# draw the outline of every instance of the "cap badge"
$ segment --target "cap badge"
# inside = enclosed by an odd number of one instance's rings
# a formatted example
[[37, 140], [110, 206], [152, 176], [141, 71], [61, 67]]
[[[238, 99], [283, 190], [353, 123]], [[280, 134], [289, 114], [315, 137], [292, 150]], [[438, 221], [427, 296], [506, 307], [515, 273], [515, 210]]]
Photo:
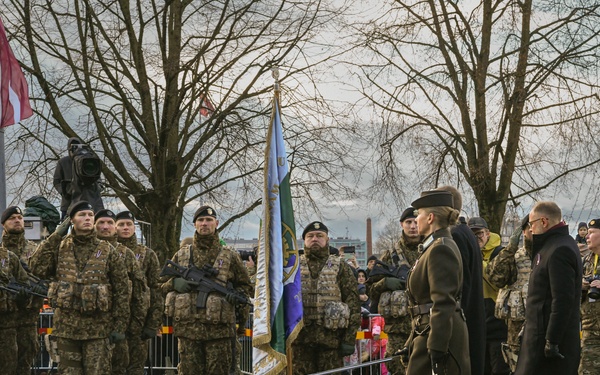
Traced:
[[589, 224], [590, 226], [594, 226], [596, 222], [595, 223], [595, 219], [593, 220], [591, 220]]
[[320, 229], [320, 224], [318, 223], [316, 223], [313, 225], [315, 229]]
[[207, 211], [209, 215], [213, 215], [213, 210], [210, 208], [208, 208]]

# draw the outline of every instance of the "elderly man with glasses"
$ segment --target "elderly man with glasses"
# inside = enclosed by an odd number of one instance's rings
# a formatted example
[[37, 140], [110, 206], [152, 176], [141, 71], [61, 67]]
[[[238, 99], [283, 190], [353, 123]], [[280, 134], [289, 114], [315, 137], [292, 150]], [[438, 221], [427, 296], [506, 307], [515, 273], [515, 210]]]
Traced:
[[576, 242], [569, 234], [568, 225], [562, 221], [561, 209], [555, 202], [537, 202], [529, 214], [530, 229], [533, 235], [532, 244], [532, 269], [529, 282], [525, 316], [525, 329], [515, 375], [545, 374], [576, 375], [580, 358], [580, 339], [579, 335], [581, 290], [582, 284], [582, 262]]
[[490, 232], [486, 221], [481, 217], [473, 217], [468, 220], [468, 225], [476, 237], [481, 250], [483, 268], [483, 293], [485, 310], [486, 334], [484, 371], [484, 375], [509, 375], [510, 369], [503, 357], [502, 352], [502, 342], [506, 342], [507, 338], [508, 330], [506, 323], [502, 320], [495, 317], [495, 303], [500, 289], [486, 277], [485, 271], [489, 263], [499, 254], [503, 247], [501, 245], [501, 237], [496, 233]]

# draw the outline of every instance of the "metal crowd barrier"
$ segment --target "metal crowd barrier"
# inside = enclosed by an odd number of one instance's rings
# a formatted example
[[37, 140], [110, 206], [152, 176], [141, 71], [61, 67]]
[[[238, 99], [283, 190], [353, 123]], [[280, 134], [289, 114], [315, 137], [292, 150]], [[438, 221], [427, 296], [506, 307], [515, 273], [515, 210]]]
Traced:
[[[147, 363], [145, 368], [148, 375], [175, 375], [179, 360], [177, 340], [173, 334], [173, 329], [169, 318], [165, 318], [161, 336], [154, 338], [150, 343]], [[371, 319], [378, 315], [371, 315], [368, 329], [357, 331], [357, 350], [355, 354], [360, 359], [367, 350], [368, 356], [367, 362], [349, 363], [343, 368], [318, 373], [318, 375], [341, 373], [356, 375], [384, 375], [382, 364], [392, 359], [372, 355], [371, 347], [374, 343], [371, 333]], [[56, 374], [56, 364], [51, 361], [45, 336], [52, 333], [53, 312], [40, 313], [38, 327], [40, 346], [40, 354], [34, 361], [32, 374], [45, 375]], [[238, 338], [241, 348], [239, 356], [241, 374], [252, 375], [252, 326], [253, 318], [251, 314], [246, 324], [246, 330], [244, 335]], [[382, 332], [379, 342], [380, 346], [383, 340], [387, 339], [387, 335]]]

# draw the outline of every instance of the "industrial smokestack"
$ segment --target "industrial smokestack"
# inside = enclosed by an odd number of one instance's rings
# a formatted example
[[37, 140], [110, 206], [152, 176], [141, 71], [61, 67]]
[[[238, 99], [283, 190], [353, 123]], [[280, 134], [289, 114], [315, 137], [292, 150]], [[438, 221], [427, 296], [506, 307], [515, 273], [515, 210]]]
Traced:
[[371, 217], [367, 218], [366, 229], [366, 238], [367, 254], [367, 258], [373, 255], [372, 250], [372, 230]]

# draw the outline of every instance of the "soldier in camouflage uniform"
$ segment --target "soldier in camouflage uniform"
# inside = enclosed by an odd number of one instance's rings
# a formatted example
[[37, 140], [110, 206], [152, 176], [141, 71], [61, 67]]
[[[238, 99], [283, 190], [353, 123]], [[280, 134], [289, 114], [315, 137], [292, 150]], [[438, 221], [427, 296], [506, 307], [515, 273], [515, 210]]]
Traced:
[[306, 227], [302, 235], [304, 242], [304, 253], [300, 258], [304, 326], [299, 333], [297, 338], [292, 345], [292, 356], [293, 374], [298, 375], [310, 374], [343, 366], [343, 357], [355, 353], [356, 331], [360, 324], [360, 304], [357, 281], [351, 268], [341, 257], [329, 253], [328, 228], [322, 222], [313, 222]]
[[[505, 360], [513, 373], [516, 369], [516, 365], [520, 348], [519, 334], [525, 320], [525, 304], [527, 295], [529, 276], [531, 272], [531, 256], [532, 234], [529, 228], [529, 214], [522, 219], [521, 225], [510, 238], [508, 246], [501, 250], [497, 257], [491, 260], [484, 271], [488, 279], [495, 287], [500, 288], [496, 302], [495, 318], [507, 320], [508, 331], [507, 342], [502, 344], [502, 349]], [[524, 239], [522, 248], [518, 246], [521, 233]]]
[[[20, 311], [16, 318], [18, 353], [18, 363], [17, 374], [25, 374], [29, 372], [32, 366], [34, 359], [39, 351], [39, 339], [37, 331], [37, 325], [39, 318], [39, 311], [43, 304], [43, 298], [39, 297], [31, 297], [23, 310]], [[4, 228], [2, 236], [2, 244], [4, 248], [16, 254], [20, 259], [22, 264], [27, 264], [29, 258], [35, 250], [36, 244], [25, 239], [24, 230], [24, 223], [22, 211], [18, 206], [11, 206], [6, 209], [2, 215], [1, 223]]]
[[[174, 333], [178, 338], [178, 345], [180, 360], [178, 367], [178, 375], [203, 374], [224, 375], [239, 371], [236, 356], [239, 349], [236, 337], [236, 324], [235, 297], [232, 292], [225, 296], [216, 292], [209, 293], [205, 308], [198, 308], [196, 304], [198, 293], [195, 288], [198, 285], [182, 278], [167, 278], [160, 287], [166, 296], [165, 303], [166, 315], [174, 318]], [[233, 288], [249, 297], [253, 291], [246, 269], [238, 253], [222, 245], [217, 231], [218, 223], [216, 211], [208, 206], [202, 206], [196, 211], [193, 221], [196, 229], [192, 246], [181, 248], [171, 259], [182, 266], [196, 265], [199, 269], [206, 265], [219, 271], [212, 279], [223, 285], [230, 283]], [[238, 320], [244, 323], [247, 319], [247, 310], [243, 309], [243, 314]], [[244, 325], [240, 325], [237, 334], [245, 333]]]
[[[0, 290], [0, 319], [2, 330], [0, 337], [0, 374], [27, 374], [30, 370], [20, 361], [24, 361], [30, 365], [33, 359], [33, 351], [37, 349], [31, 341], [33, 335], [37, 340], [35, 322], [32, 327], [31, 319], [27, 320], [26, 317], [31, 318], [30, 309], [26, 308], [31, 302], [31, 298], [25, 294], [14, 294], [4, 290]], [[27, 273], [23, 267], [18, 255], [9, 249], [17, 249], [19, 244], [24, 245], [25, 241], [23, 236], [22, 241], [16, 241], [19, 236], [18, 232], [24, 230], [21, 211], [18, 207], [14, 206], [6, 209], [2, 215], [1, 223], [4, 227], [3, 240], [0, 246], [0, 285], [5, 285], [13, 278], [20, 282], [27, 283], [28, 279]], [[26, 354], [32, 357], [27, 358], [21, 357]]]
[[[388, 343], [386, 357], [390, 357], [399, 350], [403, 348], [411, 332], [411, 321], [406, 308], [408, 304], [404, 290], [400, 290], [399, 283], [391, 278], [384, 278], [372, 284], [369, 293], [372, 300], [372, 306], [378, 307], [371, 312], [377, 312], [382, 315], [385, 320], [388, 337]], [[418, 233], [413, 206], [408, 208], [403, 211], [400, 220], [400, 224], [402, 228], [402, 235], [395, 249], [387, 250], [381, 257], [382, 262], [398, 267], [403, 264], [412, 267], [418, 256], [418, 246], [422, 238]], [[404, 369], [400, 361], [396, 358], [389, 362], [387, 366], [392, 375], [405, 374]]]
[[132, 250], [125, 246], [117, 242], [117, 236], [115, 222], [116, 216], [111, 210], [103, 209], [96, 213], [95, 218], [95, 226], [97, 238], [108, 242], [114, 246], [119, 255], [119, 259], [124, 263], [127, 270], [128, 280], [128, 302], [130, 306], [130, 315], [126, 332], [126, 339], [116, 343], [112, 351], [112, 375], [122, 375], [129, 374], [130, 361], [129, 352], [129, 339], [133, 337], [137, 338], [141, 337], [146, 312], [149, 306], [150, 295], [146, 282], [138, 263]]
[[163, 299], [159, 283], [160, 266], [158, 258], [155, 252], [147, 246], [138, 243], [135, 233], [135, 220], [133, 214], [128, 211], [123, 211], [116, 215], [116, 228], [119, 242], [131, 249], [145, 279], [149, 294], [149, 300], [145, 311], [140, 311], [139, 316], [135, 316], [132, 312], [132, 319], [136, 319], [141, 326], [141, 334], [133, 334], [128, 331], [129, 355], [129, 363], [128, 374], [133, 375], [143, 375], [145, 363], [148, 356], [148, 352], [149, 340], [154, 338], [162, 325], [163, 307]]
[[109, 242], [99, 240], [94, 230], [94, 211], [88, 202], [82, 201], [73, 205], [69, 211], [69, 219], [73, 227], [72, 233], [63, 238], [68, 229], [67, 221], [60, 225], [54, 233], [40, 245], [30, 259], [30, 268], [33, 274], [44, 279], [53, 279], [48, 294], [54, 308], [53, 335], [57, 337], [58, 352], [60, 359], [58, 371], [62, 375], [109, 375], [111, 367], [111, 344], [124, 340], [129, 316], [127, 270], [117, 251]]
[[589, 288], [600, 288], [600, 280], [594, 280], [600, 273], [600, 265], [598, 261], [600, 250], [600, 218], [589, 221], [588, 232], [586, 236], [588, 248], [591, 252], [584, 258], [583, 269], [583, 274], [584, 278], [582, 287], [581, 320], [582, 329], [581, 356], [578, 372], [579, 375], [597, 375], [600, 368], [600, 296], [594, 294]]

